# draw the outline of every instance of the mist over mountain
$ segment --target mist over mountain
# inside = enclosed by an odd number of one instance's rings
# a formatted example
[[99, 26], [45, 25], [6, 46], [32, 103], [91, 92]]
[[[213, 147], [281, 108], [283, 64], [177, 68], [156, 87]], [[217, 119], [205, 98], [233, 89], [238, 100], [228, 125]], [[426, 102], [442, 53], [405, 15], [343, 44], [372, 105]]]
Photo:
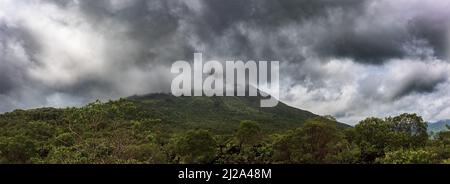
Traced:
[[433, 122], [428, 123], [428, 131], [431, 132], [438, 133], [436, 132], [447, 131], [449, 130], [447, 128], [446, 125], [450, 125], [450, 120], [439, 120], [441, 121]]
[[318, 118], [343, 128], [348, 128], [348, 125], [331, 120], [325, 118], [307, 111], [292, 107], [280, 102], [277, 106], [270, 108], [260, 108], [260, 96], [251, 97], [247, 96], [241, 97], [207, 97], [203, 96], [199, 97], [176, 97], [170, 94], [159, 93], [140, 96], [135, 96], [127, 98], [137, 105], [138, 108], [145, 112], [167, 121], [180, 123], [181, 126], [193, 127], [221, 131], [231, 130], [238, 127], [240, 121], [245, 120], [250, 120], [260, 123], [265, 130], [270, 132], [291, 129], [299, 127], [308, 120]]

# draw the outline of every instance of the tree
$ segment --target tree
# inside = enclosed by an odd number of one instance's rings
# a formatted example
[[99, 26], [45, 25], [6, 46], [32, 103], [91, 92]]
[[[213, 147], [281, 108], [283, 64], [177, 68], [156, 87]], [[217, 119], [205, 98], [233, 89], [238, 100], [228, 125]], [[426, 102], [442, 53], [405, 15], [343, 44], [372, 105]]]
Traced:
[[388, 124], [384, 120], [377, 118], [367, 118], [355, 126], [355, 130], [356, 134], [355, 136], [356, 140], [355, 139], [356, 144], [360, 147], [361, 151], [361, 160], [366, 163], [372, 163], [376, 158], [384, 155], [384, 149], [389, 146], [390, 138], [390, 128]]
[[245, 145], [253, 145], [259, 142], [260, 142], [262, 135], [261, 129], [259, 125], [256, 122], [245, 120], [240, 123], [240, 126], [237, 132], [236, 137], [240, 148], [242, 149], [242, 146]]
[[379, 163], [386, 164], [427, 164], [436, 163], [436, 160], [437, 154], [432, 152], [432, 151], [425, 150], [419, 149], [421, 150], [405, 150], [401, 149], [399, 150], [394, 151], [390, 152], [387, 152], [385, 156], [377, 159], [378, 164]]
[[17, 135], [13, 137], [0, 137], [0, 163], [29, 163], [31, 162], [31, 158], [37, 155], [35, 144], [29, 137], [26, 137], [22, 135]]
[[336, 118], [331, 115], [327, 115], [323, 116], [323, 117], [331, 121], [337, 121]]
[[30, 137], [31, 139], [39, 141], [44, 141], [48, 140], [54, 136], [55, 132], [55, 131], [54, 127], [50, 124], [45, 122], [39, 121], [31, 121], [26, 124], [24, 131], [24, 133]]
[[426, 123], [420, 117], [415, 114], [402, 114], [395, 117], [389, 117], [384, 120], [377, 118], [368, 118], [362, 121], [357, 125], [355, 127], [356, 136], [355, 137], [357, 143], [361, 149], [361, 155], [363, 162], [372, 163], [377, 157], [383, 157], [386, 151], [391, 151], [401, 149], [419, 148], [425, 146], [428, 140], [427, 127]]
[[136, 160], [140, 162], [138, 163], [157, 164], [162, 164], [166, 162], [166, 158], [161, 149], [162, 148], [155, 144], [147, 143], [149, 144], [136, 145], [132, 145], [128, 146], [125, 152], [126, 158], [126, 160]]
[[335, 161], [332, 155], [336, 155], [343, 151], [348, 151], [347, 148], [348, 144], [344, 139], [343, 134], [333, 125], [324, 122], [319, 119], [314, 119], [306, 122], [303, 127], [291, 132], [284, 136], [278, 138], [274, 144], [274, 160], [283, 163], [329, 163]]
[[37, 160], [34, 162], [40, 163], [61, 164], [85, 164], [89, 163], [89, 159], [88, 159], [86, 154], [84, 154], [77, 149], [69, 147], [65, 147], [64, 146], [60, 147], [54, 147], [50, 152], [46, 158], [42, 160]]
[[293, 163], [294, 157], [293, 159], [294, 155], [295, 144], [293, 139], [293, 135], [296, 133], [293, 131], [288, 131], [287, 133], [279, 135], [275, 135], [273, 143], [273, 152], [274, 150], [273, 157], [273, 161], [277, 163]]
[[410, 148], [410, 147], [414, 148], [421, 147], [425, 145], [428, 139], [427, 129], [427, 125], [420, 116], [418, 116], [415, 114], [407, 114], [405, 113], [395, 117], [388, 117], [385, 121], [390, 125], [392, 130], [397, 134], [397, 140], [399, 140], [402, 147], [406, 148]]
[[337, 143], [343, 138], [343, 135], [338, 132], [335, 126], [329, 124], [323, 123], [319, 120], [311, 120], [306, 122], [301, 132], [302, 136], [301, 140], [303, 141], [303, 148], [307, 153], [311, 155], [313, 161], [321, 162], [326, 158], [329, 153], [334, 153]]
[[216, 142], [209, 132], [204, 130], [190, 130], [184, 134], [179, 137], [175, 138], [174, 144], [174, 148], [175, 154], [178, 158], [181, 163], [211, 163], [215, 159], [216, 155]]
[[436, 136], [436, 141], [438, 141], [441, 145], [445, 145], [450, 146], [450, 131], [441, 131], [443, 132], [439, 132]]

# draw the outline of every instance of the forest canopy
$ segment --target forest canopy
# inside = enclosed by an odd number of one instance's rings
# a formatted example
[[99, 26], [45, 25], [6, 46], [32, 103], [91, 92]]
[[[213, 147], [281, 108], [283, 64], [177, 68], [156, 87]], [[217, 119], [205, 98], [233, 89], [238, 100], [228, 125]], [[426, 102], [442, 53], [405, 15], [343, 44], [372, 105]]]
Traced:
[[147, 164], [166, 163], [198, 163], [205, 164], [246, 163], [250, 164], [263, 163], [297, 164], [310, 163], [318, 164], [329, 163], [374, 164], [372, 163], [392, 164], [429, 163], [450, 163], [450, 131], [443, 131], [432, 136], [427, 134], [427, 125], [421, 117], [415, 114], [403, 114], [393, 117], [380, 118], [370, 117], [361, 121], [354, 127], [341, 127], [330, 117], [313, 117], [299, 123], [297, 128], [281, 129], [267, 128], [266, 124], [257, 120], [243, 119], [236, 126], [222, 127], [217, 129], [183, 125], [142, 110], [133, 100], [121, 99], [104, 103], [98, 101], [81, 108], [66, 108], [62, 109], [48, 108], [29, 110], [18, 110], [0, 115], [0, 163], [59, 163], [70, 164], [93, 163], [97, 164], [116, 163], [143, 163]]

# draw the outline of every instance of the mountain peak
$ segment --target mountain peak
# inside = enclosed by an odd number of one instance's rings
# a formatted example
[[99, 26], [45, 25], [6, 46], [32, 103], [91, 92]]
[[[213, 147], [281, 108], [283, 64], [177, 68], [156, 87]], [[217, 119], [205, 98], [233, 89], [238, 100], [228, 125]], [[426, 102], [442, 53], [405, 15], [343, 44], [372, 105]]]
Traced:
[[152, 114], [156, 117], [158, 116], [167, 121], [185, 125], [185, 126], [197, 128], [205, 128], [213, 130], [220, 130], [224, 128], [228, 129], [237, 128], [241, 120], [249, 120], [256, 121], [268, 130], [280, 131], [299, 127], [309, 119], [320, 118], [336, 124], [340, 127], [348, 127], [348, 125], [332, 121], [310, 112], [292, 107], [280, 102], [277, 106], [269, 108], [261, 108], [259, 105], [261, 96], [234, 96], [230, 97], [216, 96], [211, 97], [201, 96], [184, 96], [178, 97], [165, 93], [157, 93], [138, 96], [134, 96], [127, 98], [137, 105], [140, 110]]

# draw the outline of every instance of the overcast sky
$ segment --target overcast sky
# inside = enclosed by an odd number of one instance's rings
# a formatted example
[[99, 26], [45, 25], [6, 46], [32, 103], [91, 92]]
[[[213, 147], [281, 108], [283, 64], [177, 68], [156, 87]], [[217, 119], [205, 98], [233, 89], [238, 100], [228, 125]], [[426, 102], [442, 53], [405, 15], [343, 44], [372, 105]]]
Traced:
[[450, 10], [450, 0], [218, 0], [74, 0], [70, 1], [52, 0], [45, 1], [33, 0], [0, 0], [0, 113], [19, 108], [32, 108], [46, 106], [60, 107], [85, 104], [95, 99], [107, 99], [156, 92], [169, 92], [171, 79], [170, 66], [175, 60], [191, 60], [194, 52], [202, 52], [205, 59], [228, 60], [280, 60], [281, 100], [291, 105], [323, 115], [333, 115], [343, 122], [353, 124], [368, 116], [382, 117], [407, 112], [416, 112], [428, 121], [450, 118]]

